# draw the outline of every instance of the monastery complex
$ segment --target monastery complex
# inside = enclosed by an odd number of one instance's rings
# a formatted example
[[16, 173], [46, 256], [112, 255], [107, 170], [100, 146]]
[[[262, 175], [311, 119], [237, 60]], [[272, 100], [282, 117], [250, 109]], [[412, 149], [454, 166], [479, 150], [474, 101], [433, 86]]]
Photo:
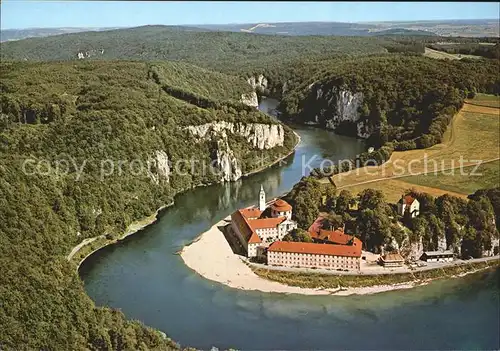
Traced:
[[345, 234], [342, 228], [333, 231], [321, 230], [321, 222], [322, 218], [318, 218], [309, 229], [313, 243], [283, 241], [284, 236], [297, 227], [297, 223], [292, 220], [292, 206], [282, 199], [277, 199], [266, 206], [265, 193], [261, 186], [259, 197], [259, 208], [253, 207], [237, 210], [231, 216], [231, 228], [245, 250], [248, 258], [259, 258], [274, 266], [334, 269], [351, 269], [359, 270], [362, 250], [362, 242], [356, 237]]

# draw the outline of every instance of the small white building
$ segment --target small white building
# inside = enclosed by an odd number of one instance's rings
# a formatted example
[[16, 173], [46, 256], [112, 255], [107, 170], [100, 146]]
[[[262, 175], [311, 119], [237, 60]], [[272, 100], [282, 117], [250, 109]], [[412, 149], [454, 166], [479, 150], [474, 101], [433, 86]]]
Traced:
[[448, 250], [444, 251], [427, 251], [422, 255], [421, 260], [428, 262], [449, 262], [453, 261], [454, 257], [454, 253], [451, 251]]
[[418, 200], [410, 195], [406, 195], [406, 196], [403, 195], [397, 204], [398, 210], [398, 214], [402, 216], [404, 216], [407, 211], [409, 212], [412, 218], [413, 218], [419, 215], [420, 205]]
[[402, 267], [404, 263], [404, 258], [397, 252], [393, 253], [388, 253], [384, 255], [380, 258], [380, 263], [385, 267]]

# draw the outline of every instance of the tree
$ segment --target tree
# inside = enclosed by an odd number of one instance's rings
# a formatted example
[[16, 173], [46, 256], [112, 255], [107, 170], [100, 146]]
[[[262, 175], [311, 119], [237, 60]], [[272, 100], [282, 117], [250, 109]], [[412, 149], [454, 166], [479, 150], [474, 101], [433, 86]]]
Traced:
[[342, 190], [336, 199], [335, 210], [334, 212], [338, 214], [343, 214], [348, 212], [349, 211], [349, 207], [354, 205], [356, 201], [351, 192], [347, 190]]
[[283, 241], [296, 242], [312, 242], [312, 239], [310, 233], [305, 230], [299, 228], [295, 228], [297, 229], [294, 229], [283, 237]]
[[371, 250], [375, 252], [379, 252], [386, 239], [390, 234], [390, 228], [391, 224], [389, 219], [384, 211], [379, 208], [375, 210], [365, 209], [361, 211], [357, 219], [357, 232], [360, 236], [364, 246], [367, 250]]
[[381, 205], [385, 205], [385, 197], [382, 191], [377, 190], [368, 188], [364, 190], [358, 194], [359, 202], [359, 210], [369, 209], [374, 210]]
[[344, 226], [344, 221], [343, 217], [332, 212], [331, 212], [324, 216], [321, 224], [323, 229], [331, 230], [335, 230]]
[[482, 257], [482, 242], [480, 233], [472, 226], [467, 226], [465, 229], [464, 238], [463, 238], [461, 247], [462, 257], [467, 258], [469, 257], [478, 258]]

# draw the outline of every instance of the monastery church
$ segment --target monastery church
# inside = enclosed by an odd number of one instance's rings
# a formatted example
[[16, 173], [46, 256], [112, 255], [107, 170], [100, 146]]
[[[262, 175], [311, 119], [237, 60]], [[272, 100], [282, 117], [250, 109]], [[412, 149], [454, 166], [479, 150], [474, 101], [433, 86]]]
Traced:
[[259, 196], [259, 208], [251, 207], [237, 210], [231, 216], [231, 227], [234, 232], [247, 252], [247, 257], [257, 257], [259, 250], [263, 250], [276, 241], [281, 241], [286, 234], [297, 227], [297, 223], [292, 220], [292, 206], [282, 199], [278, 199], [274, 201], [268, 206], [266, 206], [266, 193], [261, 185]]

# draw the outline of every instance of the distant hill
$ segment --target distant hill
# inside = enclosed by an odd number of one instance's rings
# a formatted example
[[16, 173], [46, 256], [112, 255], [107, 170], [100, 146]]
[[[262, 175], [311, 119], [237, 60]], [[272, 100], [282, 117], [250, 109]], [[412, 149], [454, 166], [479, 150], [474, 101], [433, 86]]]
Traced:
[[355, 55], [387, 52], [385, 39], [356, 37], [307, 36], [277, 36], [224, 32], [203, 32], [195, 28], [164, 26], [143, 26], [141, 27], [95, 32], [84, 32], [6, 42], [0, 44], [0, 53], [2, 60], [27, 60], [44, 61], [65, 60], [122, 59], [147, 61], [168, 60], [180, 60], [206, 67], [219, 69], [228, 72], [259, 66], [266, 67], [271, 64], [310, 57], [316, 58], [324, 56], [330, 57], [337, 54], [348, 54]]
[[370, 35], [380, 36], [385, 35], [391, 35], [410, 36], [436, 36], [435, 34], [429, 31], [421, 30], [416, 30], [401, 28], [391, 28], [393, 29], [389, 29], [376, 32], [371, 32]]
[[28, 38], [33, 37], [43, 37], [63, 34], [83, 32], [92, 31], [102, 31], [116, 29], [120, 27], [98, 28], [85, 28], [72, 27], [68, 28], [40, 28], [18, 29], [8, 29], [0, 31], [0, 42], [15, 40], [19, 40]]
[[[483, 19], [475, 20], [456, 20], [422, 21], [374, 22], [358, 23], [336, 22], [298, 22], [264, 23], [228, 24], [202, 25], [164, 26], [173, 30], [196, 31], [217, 31], [240, 32], [263, 34], [272, 34], [297, 36], [312, 35], [355, 36], [371, 36], [378, 32], [392, 31], [406, 35], [420, 35], [427, 34], [431, 35], [481, 37], [488, 36], [500, 36], [498, 20]], [[119, 29], [118, 27], [94, 28], [85, 28], [71, 27], [69, 28], [38, 28], [1, 30], [0, 35], [0, 41], [19, 40], [34, 37], [43, 37], [63, 34], [93, 31], [101, 31]]]
[[477, 20], [451, 20], [429, 21], [382, 22], [351, 23], [337, 22], [300, 22], [266, 23], [233, 24], [223, 25], [197, 25], [197, 27], [207, 29], [214, 30], [240, 32], [248, 32], [260, 34], [303, 35], [324, 35], [347, 36], [371, 36], [378, 32], [389, 31], [395, 31], [407, 35], [420, 35], [424, 32], [430, 35], [455, 36], [499, 36], [499, 25], [497, 20], [485, 19]]

